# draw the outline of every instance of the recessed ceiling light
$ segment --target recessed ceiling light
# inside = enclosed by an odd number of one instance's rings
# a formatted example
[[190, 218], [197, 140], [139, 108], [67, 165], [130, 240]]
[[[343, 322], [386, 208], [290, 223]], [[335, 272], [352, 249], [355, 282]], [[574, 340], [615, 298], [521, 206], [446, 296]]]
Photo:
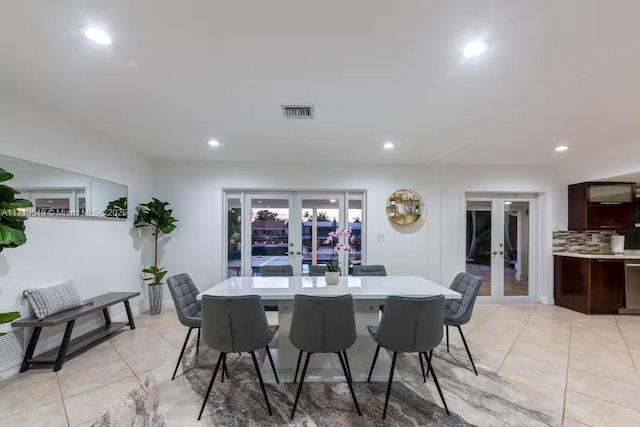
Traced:
[[560, 145], [555, 148], [556, 153], [557, 152], [560, 152], [565, 151], [569, 149], [569, 147], [565, 145]]
[[212, 147], [217, 147], [221, 146], [221, 144], [218, 140], [214, 139], [210, 139], [208, 142], [208, 145]]
[[336, 203], [336, 199], [330, 199], [329, 202], [332, 203]]
[[392, 149], [396, 146], [395, 145], [393, 142], [389, 141], [384, 143], [383, 148], [388, 149]]
[[505, 201], [504, 204], [506, 205], [510, 205], [513, 203], [510, 201]]
[[466, 58], [470, 58], [479, 56], [483, 54], [487, 50], [490, 45], [490, 41], [474, 41], [476, 42], [471, 42], [466, 45], [463, 52], [463, 56]]
[[111, 37], [104, 31], [98, 28], [92, 27], [86, 29], [84, 33], [87, 38], [96, 43], [104, 45], [111, 45], [112, 41]]

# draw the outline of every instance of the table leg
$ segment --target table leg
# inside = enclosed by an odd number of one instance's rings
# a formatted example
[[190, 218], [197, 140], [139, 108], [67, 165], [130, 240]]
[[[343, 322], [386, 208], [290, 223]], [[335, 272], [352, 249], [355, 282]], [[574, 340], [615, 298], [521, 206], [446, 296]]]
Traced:
[[59, 350], [54, 366], [54, 372], [58, 371], [62, 368], [70, 340], [73, 328], [75, 323], [75, 319], [68, 322], [65, 331], [62, 343]]
[[112, 323], [111, 322], [109, 311], [107, 307], [106, 307], [102, 309], [104, 318], [105, 320], [106, 326], [108, 326]]
[[24, 357], [20, 370], [20, 372], [24, 372], [28, 370], [30, 365], [29, 361], [33, 356], [42, 328], [43, 327], [35, 327], [32, 333], [29, 344]]
[[128, 322], [128, 324], [130, 327], [130, 329], [135, 329], [135, 325], [134, 321], [129, 302], [129, 300], [125, 300], [124, 303], [127, 314], [129, 324]]

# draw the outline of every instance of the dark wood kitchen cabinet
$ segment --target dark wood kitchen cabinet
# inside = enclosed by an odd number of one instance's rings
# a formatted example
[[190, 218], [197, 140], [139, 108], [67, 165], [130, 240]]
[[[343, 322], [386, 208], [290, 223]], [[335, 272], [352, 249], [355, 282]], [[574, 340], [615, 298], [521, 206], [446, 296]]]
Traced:
[[585, 182], [568, 186], [568, 230], [632, 230], [635, 226], [635, 183], [606, 182]]
[[554, 294], [555, 304], [561, 306], [587, 314], [595, 314], [618, 313], [618, 308], [625, 308], [625, 263], [623, 259], [598, 258], [586, 258], [555, 255], [554, 260]]

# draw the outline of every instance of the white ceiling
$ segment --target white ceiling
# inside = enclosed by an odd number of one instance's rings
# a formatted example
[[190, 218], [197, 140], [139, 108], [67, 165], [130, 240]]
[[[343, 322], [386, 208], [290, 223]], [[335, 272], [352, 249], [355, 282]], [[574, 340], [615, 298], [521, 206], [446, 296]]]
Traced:
[[[321, 161], [379, 163], [556, 165], [587, 156], [598, 156], [599, 147], [640, 145], [640, 24], [640, 0], [435, 1], [367, 0], [282, 1], [142, 0], [130, 1], [24, 0], [3, 3], [0, 19], [0, 94], [53, 109], [105, 132], [154, 158], [221, 161], [309, 162]], [[101, 24], [110, 30], [115, 44], [106, 47], [93, 44], [82, 36], [81, 25]], [[281, 104], [314, 104], [315, 120], [283, 120]], [[488, 38], [494, 44], [482, 58], [464, 59], [460, 55], [466, 40]], [[216, 137], [225, 145], [216, 151], [205, 144], [210, 137]], [[559, 142], [571, 145], [571, 151], [559, 155], [552, 150]], [[400, 142], [392, 153], [380, 148], [386, 139]], [[136, 61], [138, 68], [129, 68], [128, 61]]]

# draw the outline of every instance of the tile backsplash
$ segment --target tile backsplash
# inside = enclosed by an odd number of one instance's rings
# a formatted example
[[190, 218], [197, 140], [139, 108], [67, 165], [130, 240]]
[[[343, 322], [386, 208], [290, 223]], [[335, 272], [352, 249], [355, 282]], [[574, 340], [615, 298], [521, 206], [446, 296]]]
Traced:
[[614, 231], [585, 231], [570, 230], [566, 231], [553, 231], [553, 252], [583, 252], [601, 254], [608, 254], [612, 253], [611, 242], [611, 236], [618, 234]]

